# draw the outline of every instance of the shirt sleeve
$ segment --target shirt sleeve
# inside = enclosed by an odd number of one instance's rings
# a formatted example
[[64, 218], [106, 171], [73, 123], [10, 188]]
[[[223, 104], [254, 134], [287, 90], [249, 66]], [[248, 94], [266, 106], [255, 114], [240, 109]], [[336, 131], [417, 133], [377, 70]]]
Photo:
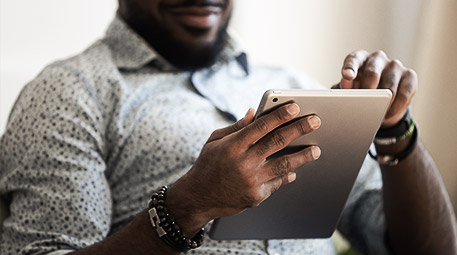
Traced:
[[374, 160], [367, 156], [351, 193], [344, 209], [337, 229], [348, 239], [353, 247], [364, 254], [371, 255], [382, 255], [391, 254], [386, 244], [386, 228], [385, 217], [383, 207], [382, 180], [379, 167]]
[[10, 215], [4, 222], [1, 243], [1, 254], [45, 254], [53, 252], [59, 254], [86, 247], [103, 239], [107, 236], [110, 227], [112, 202], [109, 187], [105, 175], [105, 164], [104, 125], [100, 105], [97, 99], [95, 90], [87, 79], [63, 66], [52, 66], [47, 68], [34, 80], [24, 88], [13, 108], [4, 134], [0, 140], [0, 192], [9, 204]]

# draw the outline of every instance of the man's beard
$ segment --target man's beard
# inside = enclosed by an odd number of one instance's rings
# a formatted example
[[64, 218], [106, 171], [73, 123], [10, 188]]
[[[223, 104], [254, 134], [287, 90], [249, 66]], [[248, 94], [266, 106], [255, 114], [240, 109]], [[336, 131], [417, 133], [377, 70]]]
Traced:
[[[230, 19], [226, 19], [228, 20], [220, 27], [214, 42], [208, 45], [199, 47], [195, 47], [182, 41], [176, 39], [165, 29], [158, 26], [150, 27], [146, 33], [143, 33], [149, 37], [145, 38], [152, 47], [163, 57], [172, 64], [181, 70], [192, 71], [211, 66], [215, 63], [219, 54], [223, 49], [226, 43], [227, 37], [227, 29]], [[195, 31], [196, 34], [206, 32], [204, 31]]]

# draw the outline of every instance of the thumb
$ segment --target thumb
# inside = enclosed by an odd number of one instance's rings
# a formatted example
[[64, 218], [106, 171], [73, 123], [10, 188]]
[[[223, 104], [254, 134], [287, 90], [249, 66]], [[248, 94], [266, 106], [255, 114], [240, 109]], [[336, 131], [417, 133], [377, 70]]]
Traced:
[[239, 120], [233, 124], [229, 126], [219, 129], [215, 130], [211, 135], [207, 142], [207, 143], [220, 139], [224, 137], [240, 130], [245, 127], [254, 120], [254, 109], [250, 107], [245, 116], [245, 117]]

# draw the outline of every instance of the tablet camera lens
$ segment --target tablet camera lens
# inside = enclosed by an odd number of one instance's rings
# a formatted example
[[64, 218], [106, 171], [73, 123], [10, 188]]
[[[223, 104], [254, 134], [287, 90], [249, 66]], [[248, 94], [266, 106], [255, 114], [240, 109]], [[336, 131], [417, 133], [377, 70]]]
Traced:
[[278, 100], [278, 98], [273, 98], [272, 100], [273, 102], [277, 102]]

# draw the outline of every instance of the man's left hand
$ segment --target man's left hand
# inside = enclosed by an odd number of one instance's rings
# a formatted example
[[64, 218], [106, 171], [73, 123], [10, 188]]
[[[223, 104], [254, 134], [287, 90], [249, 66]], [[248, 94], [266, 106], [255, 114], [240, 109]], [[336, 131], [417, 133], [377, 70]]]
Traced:
[[350, 54], [345, 58], [342, 70], [342, 78], [340, 83], [341, 89], [391, 89], [393, 97], [382, 123], [381, 128], [387, 128], [393, 126], [403, 117], [411, 103], [413, 97], [417, 90], [417, 75], [415, 71], [406, 67], [398, 60], [389, 59], [383, 51], [378, 51], [371, 54], [364, 50], [357, 50]]

